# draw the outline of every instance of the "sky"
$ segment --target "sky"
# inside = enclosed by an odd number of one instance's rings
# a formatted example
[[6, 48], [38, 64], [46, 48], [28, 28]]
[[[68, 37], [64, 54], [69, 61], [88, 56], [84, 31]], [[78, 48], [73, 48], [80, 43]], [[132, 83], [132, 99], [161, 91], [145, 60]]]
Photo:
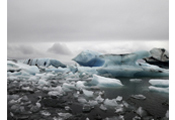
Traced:
[[168, 50], [169, 48], [169, 0], [96, 0], [90, 0], [86, 1], [80, 0], [19, 0], [7, 0], [7, 39], [8, 43], [7, 48], [7, 57], [10, 58], [20, 59], [31, 58], [54, 58], [64, 62], [68, 62], [83, 50], [88, 49], [103, 53], [118, 53], [133, 52], [139, 50], [149, 50], [155, 47], [162, 47]]

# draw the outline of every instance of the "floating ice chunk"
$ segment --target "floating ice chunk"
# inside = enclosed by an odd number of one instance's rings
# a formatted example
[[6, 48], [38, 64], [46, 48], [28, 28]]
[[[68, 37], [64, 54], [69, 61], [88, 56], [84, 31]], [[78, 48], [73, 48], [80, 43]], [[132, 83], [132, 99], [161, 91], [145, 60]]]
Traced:
[[88, 104], [93, 107], [94, 106], [98, 105], [98, 102], [94, 100], [89, 100]]
[[62, 83], [64, 84], [62, 86], [63, 90], [66, 90], [69, 89], [67, 90], [76, 89], [75, 84]]
[[78, 102], [83, 103], [87, 103], [86, 99], [85, 99], [81, 97], [79, 99], [78, 97]]
[[139, 94], [137, 95], [131, 95], [132, 98], [140, 100], [145, 100], [147, 98], [143, 95]]
[[102, 120], [125, 120], [124, 117], [125, 116], [120, 115], [119, 116], [115, 116], [108, 118], [108, 117]]
[[85, 88], [84, 82], [82, 81], [78, 81], [76, 84], [76, 88], [79, 89]]
[[168, 61], [169, 61], [169, 52], [167, 50], [159, 48], [153, 48], [150, 52], [153, 58], [154, 58], [160, 61], [165, 61], [163, 62]]
[[83, 51], [73, 59], [74, 61], [83, 66], [88, 66], [92, 67], [97, 66], [102, 66], [103, 65], [105, 61], [101, 58], [98, 56], [102, 54], [93, 51], [85, 50], [87, 51]]
[[104, 111], [108, 110], [107, 109], [102, 103], [99, 108]]
[[116, 101], [122, 101], [123, 97], [122, 96], [118, 96], [116, 99]]
[[64, 119], [67, 119], [71, 117], [73, 115], [69, 113], [58, 113], [58, 115]]
[[104, 100], [101, 96], [100, 94], [98, 97], [97, 95], [97, 98], [94, 99], [99, 103], [102, 103]]
[[150, 91], [160, 92], [165, 93], [169, 93], [169, 87], [167, 88], [163, 88], [159, 87], [149, 86]]
[[148, 113], [144, 110], [142, 109], [144, 108], [140, 107], [136, 110], [136, 113], [141, 117], [148, 115], [146, 114]]
[[83, 105], [83, 112], [90, 112], [92, 108], [90, 105]]
[[110, 78], [108, 78], [100, 76], [94, 74], [93, 77], [92, 81], [88, 82], [89, 85], [92, 85], [100, 87], [107, 87], [114, 88], [119, 87], [124, 85], [119, 81], [121, 80]]
[[150, 81], [149, 79], [149, 83], [153, 86], [160, 87], [168, 87], [169, 85], [169, 80], [157, 79], [152, 79]]
[[49, 94], [47, 95], [54, 96], [62, 96], [63, 94], [57, 91], [51, 91], [47, 93]]
[[132, 117], [132, 120], [141, 120], [141, 117], [137, 116], [136, 115], [133, 119]]
[[118, 106], [118, 104], [115, 99], [110, 100], [110, 99], [107, 98], [106, 100], [105, 98], [104, 105], [108, 106], [112, 106], [110, 107], [114, 106]]
[[141, 82], [143, 80], [141, 79], [130, 79], [130, 82]]
[[42, 111], [40, 111], [41, 114], [45, 116], [50, 116], [52, 114], [45, 110]]
[[89, 97], [93, 97], [93, 93], [94, 92], [83, 89], [83, 92], [85, 96]]
[[49, 85], [49, 82], [44, 79], [40, 79], [38, 82], [38, 84], [42, 86], [43, 85]]
[[115, 108], [116, 111], [114, 112], [119, 114], [121, 113], [124, 113], [124, 108], [122, 107], [118, 107], [120, 108]]

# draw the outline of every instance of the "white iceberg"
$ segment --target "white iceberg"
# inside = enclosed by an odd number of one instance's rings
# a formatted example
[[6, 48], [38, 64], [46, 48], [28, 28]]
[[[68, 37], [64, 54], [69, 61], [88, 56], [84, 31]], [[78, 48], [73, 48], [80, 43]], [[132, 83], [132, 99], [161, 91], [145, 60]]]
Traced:
[[157, 87], [153, 86], [149, 86], [149, 90], [152, 91], [164, 93], [169, 93], [169, 87], [165, 88]]
[[157, 79], [153, 79], [149, 80], [149, 82], [152, 86], [161, 87], [169, 87], [169, 80]]
[[88, 84], [89, 85], [101, 87], [104, 88], [102, 87], [107, 87], [114, 88], [123, 86], [123, 85], [120, 80], [111, 78], [108, 78], [100, 76], [94, 74], [93, 77], [92, 81], [88, 82], [86, 85]]

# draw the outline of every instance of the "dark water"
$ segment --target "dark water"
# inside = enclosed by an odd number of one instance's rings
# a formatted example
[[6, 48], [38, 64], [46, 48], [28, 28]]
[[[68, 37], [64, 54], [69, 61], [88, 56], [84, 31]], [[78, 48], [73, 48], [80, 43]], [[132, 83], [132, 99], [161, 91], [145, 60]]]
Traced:
[[[142, 108], [148, 112], [149, 116], [152, 116], [155, 120], [159, 120], [163, 117], [164, 117], [166, 113], [169, 108], [169, 95], [165, 93], [153, 92], [149, 91], [148, 87], [150, 86], [149, 82], [148, 81], [153, 78], [140, 78], [143, 80], [139, 82], [130, 82], [129, 79], [131, 78], [117, 78], [122, 81], [123, 87], [113, 89], [109, 88], [104, 88], [100, 90], [106, 91], [105, 92], [103, 98], [114, 99], [118, 96], [122, 96], [123, 97], [123, 101], [125, 101], [130, 105], [134, 106], [134, 108], [142, 107]], [[62, 112], [66, 112], [64, 109], [64, 104], [66, 104], [66, 106], [70, 106], [72, 110], [71, 114], [79, 116], [77, 120], [86, 120], [84, 119], [88, 118], [91, 120], [95, 120], [98, 114], [103, 119], [107, 117], [118, 116], [117, 112], [116, 114], [114, 108], [109, 109], [106, 111], [102, 111], [99, 107], [99, 105], [94, 107], [91, 111], [87, 113], [83, 113], [82, 111], [83, 105], [78, 102], [76, 98], [73, 97], [73, 93], [77, 91], [67, 92], [69, 93], [62, 97], [50, 99], [48, 96], [47, 92], [42, 91], [33, 93], [28, 93], [20, 91], [14, 94], [22, 95], [21, 94], [27, 95], [27, 96], [32, 103], [33, 104], [35, 104], [38, 99], [36, 98], [39, 96], [43, 96], [41, 97], [46, 98], [41, 101], [41, 105], [45, 107], [41, 109], [45, 109], [52, 114], [48, 117], [44, 117], [39, 114], [39, 112], [33, 113], [26, 119], [35, 120], [41, 120], [39, 119], [46, 120], [53, 120], [53, 116], [58, 116], [57, 113]], [[138, 114], [132, 111], [126, 112], [121, 115], [123, 115], [125, 120], [130, 120]], [[134, 95], [138, 95], [136, 94], [141, 94], [145, 96], [147, 98], [144, 100], [140, 100], [134, 99], [129, 96]], [[13, 119], [10, 115], [10, 110], [8, 107], [8, 120], [17, 120], [15, 119], [17, 118]], [[75, 119], [71, 118], [68, 120], [76, 120], [74, 116], [74, 118]], [[160, 78], [162, 79], [166, 79], [168, 80], [167, 76], [166, 78]], [[31, 110], [26, 108], [27, 112]], [[98, 90], [92, 90], [95, 91], [100, 91]], [[8, 93], [10, 94], [9, 90]], [[68, 103], [71, 102], [71, 104]], [[159, 78], [154, 78], [157, 79]], [[14, 90], [16, 89], [11, 89]], [[58, 105], [60, 104], [61, 106]]]
[[[165, 93], [153, 92], [149, 91], [148, 87], [150, 86], [149, 82], [148, 81], [152, 78], [142, 78], [142, 81], [140, 82], [130, 82], [128, 78], [119, 78], [123, 84], [125, 86], [120, 88], [114, 89], [107, 88], [105, 89], [100, 89], [105, 91], [103, 98], [107, 98], [112, 99], [116, 98], [118, 96], [122, 96], [123, 98], [123, 100], [137, 108], [140, 107], [141, 107], [148, 112], [150, 116], [152, 116], [156, 119], [158, 119], [164, 117], [166, 113], [169, 108], [169, 95]], [[114, 116], [117, 116], [117, 114], [113, 112], [116, 110], [112, 109], [108, 110], [104, 112], [105, 111], [100, 110], [99, 107], [94, 107], [96, 108], [89, 113], [88, 113], [86, 117], [87, 117], [91, 120], [91, 119], [93, 120], [96, 115], [99, 114], [103, 118]], [[136, 113], [132, 112], [126, 112], [124, 115], [125, 120], [132, 120], [133, 117], [136, 116]], [[82, 110], [82, 106], [74, 104], [74, 105], [71, 106], [75, 114], [76, 113], [80, 113]], [[137, 95], [135, 94], [141, 94], [145, 96], [147, 98], [144, 100], [140, 100], [134, 99], [129, 96], [133, 95]], [[168, 81], [168, 78], [160, 78], [163, 79], [167, 79]], [[168, 105], [166, 104], [165, 106], [165, 103], [168, 103]]]

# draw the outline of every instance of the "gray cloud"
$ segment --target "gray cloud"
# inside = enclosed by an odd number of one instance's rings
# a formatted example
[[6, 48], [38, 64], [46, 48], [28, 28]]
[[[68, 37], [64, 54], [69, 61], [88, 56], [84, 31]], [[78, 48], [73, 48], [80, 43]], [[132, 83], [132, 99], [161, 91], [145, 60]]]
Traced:
[[30, 58], [34, 58], [40, 55], [41, 55], [43, 54], [31, 46], [25, 45], [14, 45], [8, 44], [7, 47], [7, 57], [10, 58], [16, 58], [14, 59], [18, 58], [16, 59]]
[[8, 42], [44, 42], [53, 41], [51, 42], [67, 41], [102, 40], [169, 40], [169, 16], [168, 12], [169, 8], [169, 0], [104, 0], [90, 0], [86, 1], [78, 0], [54, 0], [50, 1], [46, 0], [8, 0], [7, 2], [8, 6], [7, 15]]
[[71, 55], [72, 54], [68, 47], [65, 45], [67, 44], [55, 43], [52, 47], [47, 50], [49, 52], [57, 54], [67, 55]]

